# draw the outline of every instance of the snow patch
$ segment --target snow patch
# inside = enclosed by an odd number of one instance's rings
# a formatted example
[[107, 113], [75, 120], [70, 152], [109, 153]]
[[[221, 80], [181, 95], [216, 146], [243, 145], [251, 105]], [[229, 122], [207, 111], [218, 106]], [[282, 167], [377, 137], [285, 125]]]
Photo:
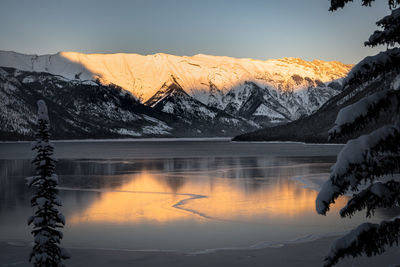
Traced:
[[137, 136], [141, 136], [141, 134], [135, 131], [127, 129], [121, 128], [119, 129], [112, 129], [111, 132], [114, 132], [122, 135]]
[[256, 110], [253, 114], [253, 115], [258, 116], [267, 116], [272, 119], [285, 119], [285, 117], [281, 114], [263, 104], [261, 104]]

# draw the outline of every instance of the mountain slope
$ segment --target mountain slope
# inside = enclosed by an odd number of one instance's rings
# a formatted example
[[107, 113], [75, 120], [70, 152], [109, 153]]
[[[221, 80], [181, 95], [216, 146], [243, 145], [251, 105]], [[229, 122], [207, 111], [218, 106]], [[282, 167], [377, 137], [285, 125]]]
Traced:
[[224, 99], [227, 104], [224, 110], [228, 113], [244, 117], [265, 125], [267, 123], [280, 123], [287, 122], [298, 119], [302, 116], [308, 115], [323, 105], [327, 100], [340, 93], [341, 87], [339, 83], [335, 81], [334, 85], [330, 84], [327, 85], [323, 84], [315, 86], [311, 85], [306, 89], [300, 90], [293, 92], [288, 91], [280, 93], [273, 89], [267, 87], [263, 89], [253, 82], [245, 82], [244, 85], [234, 89], [229, 92]]
[[206, 127], [209, 119], [201, 118], [195, 120], [185, 119], [142, 104], [128, 92], [116, 86], [106, 86], [89, 81], [71, 80], [47, 73], [29, 72], [0, 67], [0, 140], [21, 140], [32, 139], [36, 127], [37, 113], [36, 101], [44, 98], [49, 108], [52, 136], [56, 139], [137, 137], [172, 137], [195, 136], [230, 136], [234, 133], [242, 133], [256, 128], [255, 126], [244, 121], [237, 123], [233, 121], [219, 121]]
[[[157, 110], [171, 114], [172, 114], [191, 124], [201, 128], [199, 133], [204, 132], [205, 129], [219, 128], [222, 134], [228, 134], [232, 131], [251, 129], [259, 128], [260, 126], [250, 120], [244, 119], [238, 116], [232, 116], [225, 112], [217, 108], [206, 105], [188, 95], [176, 81], [175, 77], [171, 76], [170, 81], [166, 82], [155, 95], [148, 100], [145, 104]], [[232, 125], [234, 129], [230, 129]], [[219, 127], [218, 125], [222, 126], [224, 127]]]
[[171, 136], [175, 130], [165, 122], [172, 120], [169, 115], [153, 110], [141, 104], [127, 92], [117, 87], [103, 86], [88, 82], [84, 83], [45, 73], [31, 73], [8, 68], [0, 68], [0, 96], [2, 100], [0, 106], [0, 135], [2, 140], [19, 139], [30, 139], [33, 135], [36, 122], [36, 103], [37, 99], [43, 99], [47, 102], [52, 122], [52, 133], [54, 138], [91, 138], [114, 137], [166, 136]]
[[[327, 62], [316, 60], [310, 62], [295, 58], [286, 58], [263, 61], [259, 60], [201, 55], [196, 55], [191, 57], [160, 54], [143, 56], [136, 54], [84, 54], [72, 52], [63, 52], [53, 55], [38, 56], [21, 54], [13, 52], [0, 51], [0, 66], [10, 67], [26, 71], [45, 72], [71, 79], [83, 81], [95, 81], [105, 85], [116, 85], [132, 93], [137, 99], [148, 104], [150, 98], [154, 98], [157, 93], [173, 77], [187, 95], [194, 99], [211, 108], [217, 108], [233, 116], [240, 116], [252, 120], [256, 120], [262, 124], [287, 122], [312, 113], [330, 98], [340, 92], [341, 79], [345, 76], [352, 66], [333, 61]], [[260, 102], [257, 98], [265, 99]]]
[[[334, 97], [326, 103], [317, 111], [311, 115], [283, 125], [267, 128], [237, 136], [232, 140], [236, 141], [298, 141], [312, 143], [326, 143], [328, 139], [328, 132], [334, 125], [335, 120], [339, 110], [346, 106], [356, 102], [365, 96], [388, 88], [395, 90], [400, 94], [400, 75], [396, 72], [383, 77], [379, 77], [373, 81], [365, 85], [357, 87], [351, 86], [338, 95]], [[386, 119], [391, 119], [383, 117], [375, 126], [376, 127], [387, 123]], [[344, 138], [335, 140], [335, 142], [344, 142], [353, 137], [351, 136]], [[370, 131], [372, 129], [368, 128], [361, 133]]]
[[169, 82], [164, 84], [156, 94], [145, 103], [147, 105], [161, 111], [179, 116], [190, 120], [193, 119], [213, 119], [219, 111], [218, 109], [209, 107], [202, 103], [189, 96], [182, 88], [178, 83], [174, 82]]

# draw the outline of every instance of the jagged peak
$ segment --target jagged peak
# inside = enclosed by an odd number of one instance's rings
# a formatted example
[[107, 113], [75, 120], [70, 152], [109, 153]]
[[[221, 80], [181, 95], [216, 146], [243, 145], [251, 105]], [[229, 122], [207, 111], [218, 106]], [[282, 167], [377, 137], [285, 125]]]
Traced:
[[153, 107], [166, 98], [170, 96], [179, 95], [185, 97], [190, 97], [179, 84], [174, 76], [174, 75], [171, 74], [170, 79], [164, 83], [156, 93], [150, 98], [145, 102], [145, 105]]

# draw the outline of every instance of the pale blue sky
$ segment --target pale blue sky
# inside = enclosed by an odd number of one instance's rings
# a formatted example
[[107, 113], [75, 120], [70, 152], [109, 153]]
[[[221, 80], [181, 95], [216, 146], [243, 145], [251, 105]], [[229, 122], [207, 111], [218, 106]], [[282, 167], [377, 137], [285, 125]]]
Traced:
[[328, 12], [329, 0], [211, 0], [125, 0], [86, 0], [0, 0], [0, 50], [9, 50], [32, 54], [47, 54], [62, 51], [74, 51], [88, 53], [115, 53], [120, 52], [146, 54], [151, 54], [160, 52], [178, 55], [206, 54], [261, 59], [288, 57], [299, 57], [305, 59], [339, 60], [348, 63], [356, 63], [364, 57], [378, 52], [381, 48], [364, 48], [363, 43], [376, 28], [375, 21], [389, 13], [386, 0], [378, 0], [371, 8], [361, 7], [360, 1], [356, 0], [344, 9], [334, 12]]

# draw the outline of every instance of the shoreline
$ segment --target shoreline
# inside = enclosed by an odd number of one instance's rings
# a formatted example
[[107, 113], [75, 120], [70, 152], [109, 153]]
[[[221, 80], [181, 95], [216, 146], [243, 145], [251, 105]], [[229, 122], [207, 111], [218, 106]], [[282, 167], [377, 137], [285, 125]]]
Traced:
[[[217, 141], [222, 142], [241, 143], [246, 144], [287, 144], [310, 145], [319, 145], [342, 146], [346, 144], [342, 143], [310, 143], [298, 141], [236, 141], [232, 139], [235, 137], [170, 137], [172, 138], [164, 137], [158, 138], [128, 138], [102, 139], [104, 138], [96, 139], [91, 138], [87, 139], [57, 139], [51, 140], [51, 142], [58, 143], [98, 143], [105, 142], [103, 143], [124, 142], [213, 142]], [[22, 144], [31, 143], [35, 141], [33, 140], [29, 141], [25, 140], [14, 141], [0, 140], [0, 144]]]
[[[55, 157], [59, 159], [144, 159], [167, 158], [189, 158], [218, 157], [260, 157], [264, 156], [273, 157], [286, 157], [337, 156], [343, 145], [291, 143], [285, 142], [279, 143], [275, 141], [273, 142], [254, 143], [248, 142], [233, 142], [226, 138], [208, 139], [145, 139], [141, 141], [137, 139], [121, 139], [117, 141], [89, 141], [85, 140], [75, 141], [51, 141], [55, 146]], [[30, 159], [32, 155], [30, 142], [6, 143], [0, 143], [0, 159]]]
[[[161, 137], [163, 138], [127, 138], [105, 139], [91, 139], [93, 138], [87, 139], [60, 139], [50, 140], [51, 142], [58, 143], [82, 143], [111, 142], [109, 143], [116, 142], [192, 142], [192, 141], [196, 142], [219, 141], [228, 141], [232, 140], [232, 137], [187, 137], [177, 138], [173, 137], [169, 138]], [[19, 141], [0, 141], [0, 144], [16, 144], [31, 143], [35, 140], [28, 141], [23, 140]]]

